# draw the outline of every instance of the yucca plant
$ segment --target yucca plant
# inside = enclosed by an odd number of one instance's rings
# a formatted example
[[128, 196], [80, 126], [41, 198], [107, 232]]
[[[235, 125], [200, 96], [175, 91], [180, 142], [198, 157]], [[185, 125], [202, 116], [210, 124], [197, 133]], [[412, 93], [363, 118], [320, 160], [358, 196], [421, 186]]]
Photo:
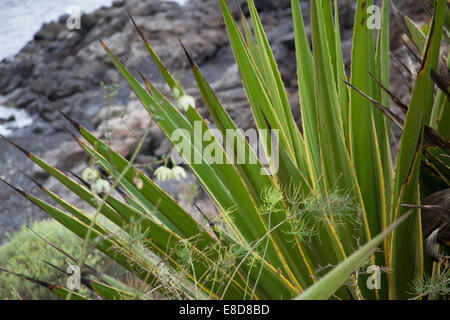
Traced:
[[[408, 104], [404, 104], [389, 91], [389, 1], [382, 1], [379, 30], [368, 27], [373, 0], [358, 0], [355, 16], [351, 70], [348, 80], [343, 63], [336, 1], [311, 0], [310, 9], [312, 38], [309, 43], [298, 0], [291, 0], [296, 49], [298, 82], [302, 122], [300, 129], [294, 120], [286, 91], [253, 1], [248, 1], [251, 23], [242, 15], [239, 26], [232, 14], [226, 0], [220, 0], [227, 31], [257, 129], [275, 133], [276, 138], [262, 144], [269, 160], [265, 167], [215, 95], [196, 64], [185, 49], [196, 82], [216, 128], [226, 137], [227, 130], [234, 132], [232, 148], [225, 148], [196, 109], [194, 101], [167, 69], [139, 27], [135, 25], [152, 58], [176, 98], [175, 102], [163, 95], [143, 73], [137, 72], [141, 82], [119, 61], [102, 41], [101, 44], [150, 115], [177, 150], [217, 208], [217, 219], [213, 220], [204, 215], [205, 221], [197, 221], [142, 171], [133, 166], [134, 156], [128, 161], [74, 120], [62, 113], [81, 137], [73, 136], [96, 164], [84, 176], [84, 181], [75, 180], [18, 146], [27, 156], [95, 209], [95, 215], [91, 215], [70, 204], [48, 189], [42, 188], [61, 208], [55, 206], [21, 190], [15, 189], [86, 241], [84, 251], [92, 244], [141, 280], [141, 286], [130, 286], [84, 265], [84, 258], [70, 257], [73, 261], [83, 267], [82, 282], [106, 299], [150, 299], [149, 292], [158, 292], [170, 298], [189, 299], [338, 299], [402, 299], [434, 293], [414, 290], [427, 279], [447, 281], [448, 269], [444, 260], [434, 262], [424, 254], [421, 218], [422, 199], [449, 186], [449, 99], [448, 84], [438, 72], [440, 49], [446, 46], [448, 11], [446, 0], [434, 1], [433, 17], [423, 29], [408, 19], [406, 24], [421, 55], [421, 63]], [[390, 121], [402, 129], [399, 153], [394, 162], [390, 149]], [[76, 299], [86, 298], [71, 290], [41, 282], [62, 297]], [[389, 108], [390, 98], [405, 112], [405, 119], [395, 115]], [[111, 221], [117, 228], [98, 222], [97, 215], [102, 215]], [[113, 186], [101, 179], [95, 166], [103, 170]], [[208, 144], [200, 145], [193, 140], [208, 135]], [[203, 161], [205, 153], [213, 154], [217, 162]], [[249, 158], [238, 162], [242, 149]], [[432, 229], [435, 237], [442, 225]], [[113, 196], [112, 189], [120, 190], [120, 195]], [[432, 203], [431, 207], [438, 208], [442, 203]], [[439, 87], [435, 95], [435, 80]]]

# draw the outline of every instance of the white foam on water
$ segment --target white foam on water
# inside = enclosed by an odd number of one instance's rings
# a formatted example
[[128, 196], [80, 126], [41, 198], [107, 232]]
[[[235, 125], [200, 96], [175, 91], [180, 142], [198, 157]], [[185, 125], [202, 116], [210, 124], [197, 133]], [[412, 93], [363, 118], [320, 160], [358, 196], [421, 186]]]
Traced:
[[[9, 136], [13, 134], [15, 130], [23, 128], [32, 124], [32, 119], [28, 113], [24, 110], [7, 107], [0, 105], [0, 134], [5, 136]], [[2, 122], [11, 118], [12, 116], [14, 120], [3, 123]]]

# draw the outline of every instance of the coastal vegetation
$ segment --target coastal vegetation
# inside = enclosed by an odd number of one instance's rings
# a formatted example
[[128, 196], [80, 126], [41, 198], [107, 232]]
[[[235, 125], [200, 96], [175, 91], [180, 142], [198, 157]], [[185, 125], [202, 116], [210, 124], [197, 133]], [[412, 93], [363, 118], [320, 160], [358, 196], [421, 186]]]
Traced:
[[[351, 63], [348, 73], [343, 62], [337, 1], [321, 0], [310, 1], [311, 36], [309, 40], [299, 0], [291, 0], [297, 64], [298, 90], [302, 120], [300, 128], [295, 121], [283, 81], [253, 0], [248, 0], [249, 21], [242, 13], [236, 21], [226, 0], [220, 0], [225, 25], [256, 127], [272, 138], [262, 142], [266, 158], [260, 158], [217, 97], [189, 52], [191, 44], [183, 38], [180, 43], [214, 127], [197, 111], [195, 99], [186, 92], [181, 81], [172, 75], [131, 15], [130, 19], [172, 94], [164, 95], [142, 71], [120, 61], [106, 43], [100, 40], [100, 44], [150, 116], [173, 145], [176, 152], [157, 169], [160, 180], [177, 179], [191, 171], [216, 208], [217, 216], [209, 217], [196, 205], [202, 219], [196, 219], [134, 163], [148, 132], [144, 134], [131, 157], [125, 158], [86, 128], [55, 106], [71, 127], [65, 129], [88, 155], [90, 164], [81, 177], [66, 174], [34, 154], [16, 145], [29, 158], [92, 207], [93, 214], [78, 208], [45, 187], [40, 187], [56, 205], [15, 187], [13, 182], [2, 180], [83, 240], [79, 255], [72, 256], [55, 243], [55, 248], [80, 269], [81, 284], [104, 299], [151, 299], [162, 296], [173, 299], [391, 299], [448, 298], [448, 258], [445, 251], [449, 240], [442, 236], [447, 227], [450, 172], [450, 129], [448, 78], [441, 70], [448, 71], [448, 43], [449, 9], [445, 0], [432, 1], [429, 21], [421, 27], [404, 16], [412, 53], [417, 51], [420, 63], [408, 102], [402, 102], [390, 89], [390, 3], [384, 0], [379, 7], [370, 0], [356, 0]], [[95, 248], [130, 272], [136, 279], [131, 283], [97, 270], [88, 260]], [[40, 280], [39, 284], [63, 299], [88, 299], [86, 292]], [[402, 133], [397, 156], [391, 154], [390, 125], [398, 126]], [[437, 222], [425, 233], [424, 223], [431, 215]], [[1, 267], [3, 271], [22, 277], [27, 273]], [[200, 145], [194, 141], [199, 135], [208, 142]], [[207, 161], [206, 155], [212, 156], [217, 161]], [[226, 140], [221, 142], [215, 128]], [[178, 164], [176, 154], [185, 161]], [[230, 139], [227, 130], [235, 133]]]

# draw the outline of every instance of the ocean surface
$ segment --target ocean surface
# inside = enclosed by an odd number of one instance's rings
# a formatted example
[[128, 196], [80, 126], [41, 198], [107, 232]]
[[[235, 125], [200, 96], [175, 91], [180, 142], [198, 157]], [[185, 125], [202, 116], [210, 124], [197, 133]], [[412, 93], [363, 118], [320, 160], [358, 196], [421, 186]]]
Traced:
[[[102, 6], [107, 6], [112, 4], [113, 0], [0, 0], [0, 60], [5, 58], [15, 56], [26, 43], [32, 39], [35, 33], [39, 30], [43, 23], [49, 22], [55, 20], [60, 16], [64, 14], [73, 14], [74, 10], [80, 10], [84, 13], [89, 13]], [[2, 97], [0, 97], [0, 134], [9, 135], [15, 130], [31, 124], [31, 120], [24, 110], [17, 110], [2, 106]], [[183, 5], [188, 0], [173, 0]]]

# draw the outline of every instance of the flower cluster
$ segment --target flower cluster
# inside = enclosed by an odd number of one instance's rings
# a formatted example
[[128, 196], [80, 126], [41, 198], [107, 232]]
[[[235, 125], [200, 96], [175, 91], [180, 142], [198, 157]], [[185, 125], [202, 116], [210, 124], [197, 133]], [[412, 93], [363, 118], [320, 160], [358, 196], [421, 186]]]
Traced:
[[195, 100], [192, 96], [185, 94], [185, 92], [177, 87], [176, 86], [173, 90], [173, 95], [177, 100], [177, 104], [180, 110], [186, 111], [191, 107], [195, 108]]
[[101, 179], [100, 174], [98, 170], [94, 168], [88, 167], [83, 171], [82, 176], [83, 180], [91, 184], [91, 191], [97, 194], [104, 192], [106, 193], [110, 191], [110, 185], [108, 181], [103, 179]]
[[158, 180], [161, 181], [168, 181], [172, 179], [175, 180], [179, 180], [182, 178], [186, 178], [186, 173], [184, 169], [180, 166], [174, 165], [171, 169], [165, 166], [161, 166], [155, 170], [155, 174]]

